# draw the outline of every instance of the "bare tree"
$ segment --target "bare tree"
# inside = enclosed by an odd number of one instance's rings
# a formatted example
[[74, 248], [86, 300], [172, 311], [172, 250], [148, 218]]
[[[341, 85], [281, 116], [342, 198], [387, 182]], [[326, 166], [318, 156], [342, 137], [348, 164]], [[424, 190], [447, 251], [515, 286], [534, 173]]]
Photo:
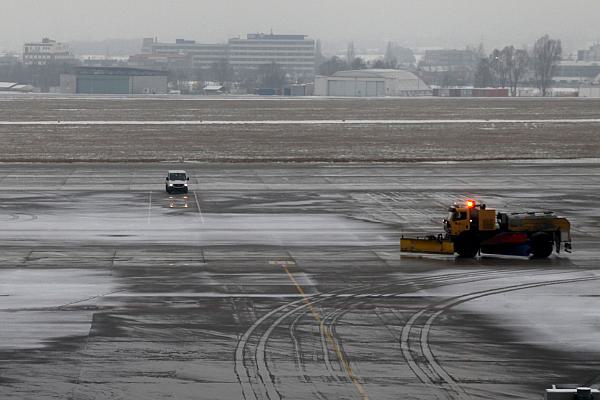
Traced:
[[562, 46], [560, 40], [551, 39], [547, 34], [536, 41], [533, 51], [533, 64], [535, 77], [537, 85], [541, 92], [542, 96], [546, 96], [548, 90], [551, 86], [553, 77], [555, 76], [557, 62], [560, 60], [562, 53]]
[[348, 44], [346, 57], [346, 61], [349, 65], [353, 63], [353, 62], [356, 57], [355, 51], [354, 42], [349, 42]]
[[387, 68], [387, 66], [384, 60], [380, 59], [376, 59], [371, 65], [371, 68], [376, 69], [383, 69]]
[[272, 62], [273, 63], [261, 65], [258, 69], [258, 77], [257, 81], [261, 88], [279, 88], [286, 84], [287, 81], [285, 72], [278, 63]]
[[383, 65], [380, 67], [374, 67], [377, 68], [385, 68], [394, 69], [397, 67], [398, 63], [397, 58], [395, 54], [395, 47], [393, 43], [392, 42], [388, 42], [388, 43], [385, 55], [383, 61]]
[[509, 75], [508, 77], [511, 94], [513, 97], [517, 95], [518, 84], [528, 69], [530, 62], [530, 58], [527, 50], [523, 49], [513, 50], [509, 65]]
[[339, 71], [348, 70], [349, 66], [344, 60], [336, 56], [334, 56], [319, 65], [318, 70], [318, 74], [326, 76], [330, 76]]
[[475, 87], [485, 88], [490, 87], [494, 85], [494, 79], [492, 71], [490, 65], [490, 60], [487, 58], [481, 58], [476, 71], [474, 79], [474, 83]]
[[503, 88], [507, 86], [508, 76], [508, 60], [512, 55], [510, 48], [506, 47], [502, 50], [495, 49], [490, 56], [489, 64], [494, 78], [494, 86], [497, 87], [499, 86]]
[[354, 70], [367, 69], [367, 64], [362, 58], [358, 57], [355, 57], [350, 66]]
[[316, 42], [315, 49], [315, 63], [316, 67], [320, 66], [324, 61], [325, 63], [325, 58], [322, 52], [322, 44], [320, 39], [319, 38]]
[[223, 85], [232, 80], [233, 76], [233, 70], [229, 63], [229, 62], [226, 58], [222, 58], [212, 64], [210, 69], [213, 80]]
[[415, 64], [416, 60], [413, 52], [411, 49], [400, 46], [396, 43], [392, 42], [388, 42], [384, 59], [387, 68], [394, 69], [398, 68], [400, 65], [407, 66]]

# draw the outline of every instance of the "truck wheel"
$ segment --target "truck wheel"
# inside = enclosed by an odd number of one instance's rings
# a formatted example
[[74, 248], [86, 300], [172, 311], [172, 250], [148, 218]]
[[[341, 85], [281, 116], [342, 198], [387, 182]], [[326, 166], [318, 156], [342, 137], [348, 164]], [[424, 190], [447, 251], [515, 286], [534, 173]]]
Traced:
[[476, 235], [470, 232], [462, 232], [456, 239], [454, 243], [455, 250], [458, 255], [463, 258], [474, 258], [479, 251], [479, 241]]
[[552, 254], [554, 242], [553, 244], [552, 236], [544, 232], [537, 232], [532, 235], [530, 239], [531, 251], [533, 258], [546, 258]]

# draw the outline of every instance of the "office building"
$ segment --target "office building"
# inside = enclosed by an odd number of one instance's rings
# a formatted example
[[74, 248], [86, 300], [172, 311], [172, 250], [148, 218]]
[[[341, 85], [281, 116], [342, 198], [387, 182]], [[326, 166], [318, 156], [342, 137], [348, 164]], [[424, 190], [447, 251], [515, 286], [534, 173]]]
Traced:
[[309, 38], [305, 35], [282, 35], [257, 33], [258, 34], [248, 34], [245, 39], [239, 38], [230, 39], [228, 43], [229, 45], [229, 62], [234, 69], [254, 69], [258, 68], [262, 65], [274, 63], [278, 64], [285, 72], [291, 75], [314, 75], [315, 69], [315, 41]]
[[48, 38], [44, 38], [41, 42], [33, 42], [25, 43], [23, 47], [23, 63], [27, 65], [45, 65], [53, 63], [72, 63], [76, 61], [68, 46], [65, 44], [57, 42]]

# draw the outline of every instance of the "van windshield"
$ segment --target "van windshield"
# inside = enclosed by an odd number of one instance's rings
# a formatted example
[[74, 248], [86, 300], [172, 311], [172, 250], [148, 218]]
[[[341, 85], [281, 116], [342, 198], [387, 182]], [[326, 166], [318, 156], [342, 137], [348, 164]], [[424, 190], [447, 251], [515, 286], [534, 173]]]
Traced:
[[186, 174], [184, 173], [170, 173], [169, 175], [169, 179], [172, 180], [186, 180]]

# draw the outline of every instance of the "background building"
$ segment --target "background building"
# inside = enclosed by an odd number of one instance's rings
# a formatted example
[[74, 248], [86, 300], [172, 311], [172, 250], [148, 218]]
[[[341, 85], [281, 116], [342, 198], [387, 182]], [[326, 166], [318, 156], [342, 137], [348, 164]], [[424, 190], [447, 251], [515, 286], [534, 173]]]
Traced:
[[585, 50], [579, 50], [577, 54], [577, 61], [600, 61], [600, 44], [597, 43], [590, 47], [589, 49]]
[[146, 61], [150, 63], [172, 65], [183, 67], [208, 69], [215, 63], [228, 58], [228, 44], [206, 44], [198, 43], [194, 40], [176, 39], [175, 43], [169, 43], [159, 42], [155, 39], [146, 37], [143, 41], [141, 54], [133, 57], [133, 61], [137, 60], [142, 62]]
[[75, 67], [72, 74], [62, 74], [60, 77], [60, 93], [85, 94], [163, 94], [167, 93], [167, 76], [166, 72], [154, 70], [122, 67]]
[[281, 35], [256, 33], [247, 35], [245, 39], [238, 38], [230, 39], [227, 44], [210, 44], [198, 43], [192, 40], [178, 39], [173, 43], [164, 43], [152, 38], [144, 38], [141, 53], [130, 57], [130, 62], [140, 66], [149, 66], [176, 69], [188, 68], [197, 69], [209, 69], [217, 63], [225, 63], [233, 69], [239, 71], [256, 69], [266, 64], [276, 63], [288, 74], [292, 76], [314, 76], [316, 59], [315, 41], [304, 35]]
[[45, 65], [53, 63], [65, 63], [75, 62], [76, 60], [66, 44], [60, 43], [45, 37], [41, 42], [33, 42], [25, 43], [23, 47], [23, 63], [27, 65]]
[[596, 62], [588, 61], [560, 61], [556, 68], [556, 73], [553, 79], [554, 86], [579, 87], [580, 85], [592, 82], [600, 73], [600, 61]]
[[33, 86], [24, 84], [19, 84], [15, 82], [0, 82], [0, 92], [16, 92], [27, 93], [32, 92], [36, 89]]
[[0, 67], [3, 66], [12, 66], [17, 65], [20, 61], [19, 56], [15, 54], [11, 53], [0, 53]]
[[458, 50], [427, 50], [418, 65], [419, 75], [429, 84], [443, 87], [452, 86], [464, 86], [472, 84], [479, 59], [476, 53], [471, 50]]
[[262, 65], [274, 63], [278, 64], [285, 72], [291, 75], [314, 75], [315, 71], [315, 41], [312, 39], [308, 39], [306, 35], [285, 35], [265, 34], [259, 33], [257, 34], [248, 34], [246, 39], [236, 38], [229, 40], [229, 62], [234, 69], [257, 69]]
[[402, 96], [425, 96], [433, 94], [431, 90], [419, 77], [408, 71], [388, 69], [369, 69], [363, 70], [340, 71], [328, 77], [324, 76], [316, 76], [315, 81], [314, 94], [318, 96], [365, 97]]

